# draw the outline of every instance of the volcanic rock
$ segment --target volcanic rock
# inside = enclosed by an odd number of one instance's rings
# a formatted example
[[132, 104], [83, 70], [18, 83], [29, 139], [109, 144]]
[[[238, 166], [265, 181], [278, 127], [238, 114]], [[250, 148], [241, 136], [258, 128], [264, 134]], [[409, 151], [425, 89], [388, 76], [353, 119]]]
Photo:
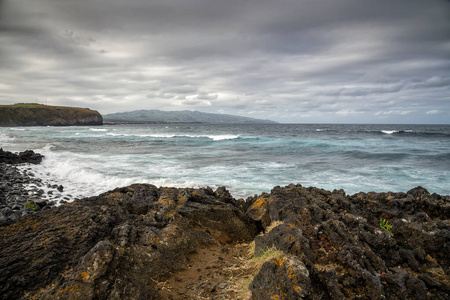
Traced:
[[[406, 193], [361, 193], [348, 197], [341, 191], [331, 192], [315, 188], [305, 188], [300, 185], [291, 185], [285, 188], [275, 187], [268, 197], [253, 199], [253, 203], [248, 210], [248, 215], [258, 221], [265, 216], [271, 218], [262, 225], [275, 221], [282, 223], [266, 234], [255, 239], [255, 256], [272, 246], [282, 251], [287, 255], [282, 259], [274, 259], [264, 264], [250, 286], [254, 299], [450, 299], [450, 221], [450, 196], [430, 195], [425, 189], [418, 187]], [[392, 225], [391, 232], [380, 226], [380, 219], [386, 220]]]
[[29, 163], [36, 164], [40, 164], [44, 156], [38, 153], [36, 153], [32, 150], [27, 150], [23, 152], [17, 153], [13, 153], [8, 151], [4, 151], [1, 147], [0, 150], [0, 163], [14, 164]]
[[[450, 299], [450, 197], [431, 194], [420, 186], [405, 193], [362, 193], [347, 195], [341, 190], [332, 192], [312, 187], [306, 188], [300, 185], [276, 187], [270, 192], [244, 200], [235, 200], [224, 187], [214, 191], [210, 188], [193, 189], [161, 188], [146, 184], [137, 184], [20, 217], [12, 225], [0, 227], [0, 299], [236, 299], [239, 294], [232, 290], [240, 273], [252, 271], [252, 258], [246, 259], [242, 252], [254, 240], [254, 258], [263, 257], [272, 248], [282, 255], [271, 258], [257, 267], [249, 287], [252, 299]], [[0, 221], [13, 213], [14, 209], [6, 208], [0, 213]]]
[[31, 215], [27, 215], [8, 227], [0, 227], [0, 299], [38, 298], [43, 299], [155, 299], [161, 298], [156, 283], [166, 279], [172, 273], [182, 267], [196, 249], [220, 243], [251, 241], [258, 232], [253, 221], [234, 205], [229, 203], [230, 195], [222, 189], [216, 193], [209, 189], [192, 189], [158, 188], [154, 186], [142, 184], [118, 189], [93, 197], [63, 205]]

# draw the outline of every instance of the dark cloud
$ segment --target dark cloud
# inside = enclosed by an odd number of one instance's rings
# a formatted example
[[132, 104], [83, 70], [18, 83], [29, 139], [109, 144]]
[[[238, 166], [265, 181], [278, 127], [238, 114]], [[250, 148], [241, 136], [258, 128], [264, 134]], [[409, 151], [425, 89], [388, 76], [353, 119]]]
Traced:
[[450, 118], [449, 100], [450, 48], [450, 2], [445, 0], [362, 1], [358, 0], [335, 1], [299, 0], [235, 0], [225, 1], [191, 0], [152, 1], [142, 0], [33, 0], [0, 0], [0, 103], [45, 100], [52, 104], [89, 106], [104, 113], [141, 108], [176, 109], [197, 109], [210, 112], [238, 113], [255, 117], [259, 114], [286, 122], [448, 122]]

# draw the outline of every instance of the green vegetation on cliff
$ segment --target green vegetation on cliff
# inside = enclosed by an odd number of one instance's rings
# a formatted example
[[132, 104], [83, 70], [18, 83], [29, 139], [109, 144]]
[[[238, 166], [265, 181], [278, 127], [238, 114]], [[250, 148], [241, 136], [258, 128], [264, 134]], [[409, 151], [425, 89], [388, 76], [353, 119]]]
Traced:
[[62, 126], [85, 125], [102, 125], [103, 119], [101, 115], [96, 111], [86, 108], [55, 106], [50, 106], [33, 103], [20, 103], [22, 104], [6, 105], [0, 105], [0, 126]]

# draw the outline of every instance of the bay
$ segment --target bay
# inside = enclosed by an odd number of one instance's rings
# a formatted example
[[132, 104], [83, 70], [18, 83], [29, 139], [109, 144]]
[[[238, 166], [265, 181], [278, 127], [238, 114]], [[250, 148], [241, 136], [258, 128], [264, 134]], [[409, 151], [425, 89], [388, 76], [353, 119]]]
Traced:
[[90, 196], [133, 183], [149, 183], [159, 186], [187, 187], [224, 186], [237, 198], [268, 192], [275, 186], [295, 183], [327, 189], [344, 189], [347, 194], [372, 191], [381, 192], [391, 191], [404, 192], [419, 185], [435, 193], [450, 195], [450, 125], [396, 125], [292, 124], [240, 125], [164, 124], [160, 125], [122, 125], [91, 127], [28, 127], [0, 128], [0, 145], [4, 150], [15, 151], [34, 150], [45, 155], [43, 163], [37, 166], [22, 166], [49, 182], [61, 184], [65, 187], [64, 192], [74, 198]]

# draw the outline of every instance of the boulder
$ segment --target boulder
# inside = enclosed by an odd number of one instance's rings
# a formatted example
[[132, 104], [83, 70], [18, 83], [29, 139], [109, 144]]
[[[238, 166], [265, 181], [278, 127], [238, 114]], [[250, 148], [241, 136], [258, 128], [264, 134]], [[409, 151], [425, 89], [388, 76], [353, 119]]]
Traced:
[[295, 256], [290, 257], [274, 258], [267, 262], [261, 267], [260, 272], [256, 275], [249, 288], [252, 292], [252, 299], [264, 300], [281, 299], [312, 299], [312, 287], [309, 272], [303, 263]]

